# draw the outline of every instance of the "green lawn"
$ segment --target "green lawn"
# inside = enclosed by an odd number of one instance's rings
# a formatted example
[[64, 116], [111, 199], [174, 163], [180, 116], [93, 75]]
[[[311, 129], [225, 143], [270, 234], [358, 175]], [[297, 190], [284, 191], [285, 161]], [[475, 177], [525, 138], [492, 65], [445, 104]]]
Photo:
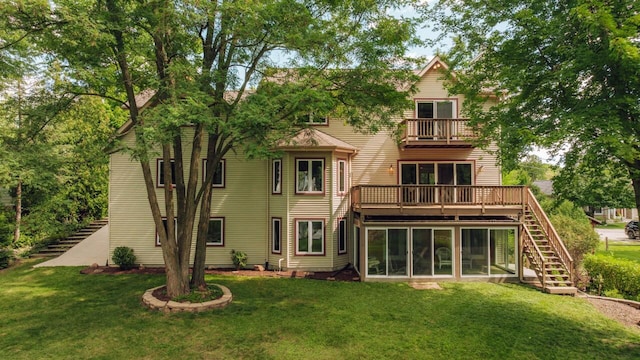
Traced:
[[613, 222], [611, 223], [604, 224], [600, 225], [597, 225], [596, 228], [609, 229], [624, 229], [626, 224], [626, 222]]
[[622, 242], [609, 242], [608, 252], [605, 249], [605, 242], [601, 240], [597, 253], [602, 254], [606, 254], [611, 255], [616, 258], [632, 260], [640, 263], [640, 240], [629, 240]]
[[207, 280], [230, 287], [235, 301], [227, 308], [203, 314], [164, 314], [146, 310], [139, 303], [144, 290], [164, 283], [164, 277], [156, 275], [81, 275], [78, 268], [48, 268], [32, 269], [28, 264], [15, 268], [0, 272], [0, 357], [12, 359], [362, 359], [640, 359], [640, 331], [628, 328], [604, 317], [584, 299], [549, 295], [521, 285], [476, 283], [442, 283], [444, 290], [414, 290], [404, 283], [345, 283], [295, 279], [251, 278], [212, 276]]

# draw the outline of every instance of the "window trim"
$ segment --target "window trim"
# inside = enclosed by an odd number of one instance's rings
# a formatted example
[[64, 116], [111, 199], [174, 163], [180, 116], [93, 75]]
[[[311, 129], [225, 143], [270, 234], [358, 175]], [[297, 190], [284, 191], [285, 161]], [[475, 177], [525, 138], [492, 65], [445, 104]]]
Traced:
[[[222, 174], [221, 178], [222, 182], [221, 184], [216, 184], [212, 182], [212, 188], [225, 188], [226, 186], [226, 159], [222, 158], [220, 161], [221, 166], [222, 170]], [[206, 177], [207, 165], [207, 159], [203, 159], [202, 172], [202, 178], [203, 184]]]
[[[418, 119], [418, 103], [431, 103], [435, 104], [439, 102], [452, 102], [452, 116], [454, 119], [459, 118], [459, 113], [458, 98], [414, 98], [414, 118]], [[439, 119], [437, 116], [437, 104], [434, 108], [434, 119]]]
[[[337, 158], [336, 177], [336, 191], [338, 195], [342, 196], [346, 195], [348, 186], [347, 184], [348, 180], [347, 159], [341, 158]], [[340, 167], [342, 163], [343, 167], [343, 172], [341, 175], [341, 171]], [[342, 181], [343, 189], [339, 189]]]
[[[282, 252], [282, 218], [280, 217], [272, 217], [271, 220], [271, 252], [274, 254], [281, 254]], [[279, 248], [277, 251], [275, 248], [275, 235], [278, 234], [278, 242]], [[275, 224], [278, 223], [278, 232], [276, 233], [276, 229]]]
[[[326, 226], [324, 218], [300, 218], [294, 220], [295, 246], [295, 256], [326, 256]], [[322, 225], [322, 252], [309, 252], [311, 251], [303, 252], [299, 251], [299, 246], [300, 240], [298, 236], [299, 223], [306, 222], [310, 224], [311, 229], [314, 222], [320, 222]], [[310, 243], [308, 243], [310, 249], [313, 247], [312, 238]], [[312, 232], [308, 234], [312, 236]], [[309, 241], [309, 238], [306, 240]]]
[[327, 116], [318, 116], [318, 118], [321, 118], [325, 120], [322, 122], [313, 122], [315, 115], [312, 111], [311, 113], [307, 114], [307, 115], [309, 120], [304, 122], [304, 124], [315, 126], [329, 126], [329, 117]]
[[459, 164], [466, 164], [470, 165], [471, 169], [471, 186], [475, 186], [477, 181], [476, 166], [476, 160], [465, 160], [461, 161], [443, 160], [399, 160], [397, 166], [398, 172], [397, 183], [402, 186], [402, 164], [411, 164], [415, 165], [426, 164], [434, 164], [434, 172], [435, 182], [434, 186], [441, 185], [444, 184], [438, 184], [438, 164], [452, 164], [454, 168], [453, 173], [454, 178], [455, 186], [464, 186], [457, 184], [457, 175], [456, 166]]
[[[164, 175], [162, 178], [162, 183], [161, 180], [161, 169], [165, 160], [162, 158], [157, 158], [156, 161], [156, 187], [159, 188], [163, 188], [165, 187], [164, 180]], [[172, 170], [173, 174], [172, 178], [173, 184], [172, 182], [172, 187], [176, 187], [175, 180], [176, 180], [175, 173], [175, 159], [171, 158], [170, 160], [173, 165]]]
[[[276, 194], [281, 195], [282, 193], [282, 189], [283, 185], [282, 181], [283, 177], [282, 175], [283, 171], [282, 163], [283, 163], [281, 158], [277, 158], [279, 159], [272, 159], [271, 173], [272, 183], [272, 194]], [[275, 168], [276, 170], [276, 164], [278, 164], [279, 170], [279, 172], [277, 178], [277, 182], [280, 186], [279, 189], [280, 190], [276, 189], [276, 173]]]
[[207, 242], [205, 243], [207, 247], [224, 247], [225, 245], [225, 217], [215, 216], [210, 216], [209, 219], [209, 223], [213, 220], [219, 220], [221, 223], [221, 243], [215, 243]]
[[[297, 195], [319, 195], [324, 196], [325, 194], [326, 185], [325, 162], [326, 158], [295, 158], [295, 173], [294, 171], [295, 193]], [[299, 175], [298, 177], [299, 169], [299, 163], [303, 161], [307, 162], [309, 165], [309, 171], [311, 171], [311, 166], [313, 161], [322, 161], [322, 183], [321, 181], [322, 187], [322, 191], [298, 191], [298, 185]], [[308, 183], [311, 184], [311, 182]]]
[[[161, 245], [159, 235], [157, 229], [155, 229], [155, 225], [154, 224], [155, 234], [155, 246], [157, 247], [161, 247]], [[174, 223], [175, 241], [177, 242], [178, 229], [177, 217], [174, 216]], [[163, 226], [167, 220], [167, 216], [163, 216], [162, 218]], [[165, 224], [165, 228], [166, 230], [166, 226]]]
[[[336, 233], [337, 231], [337, 246], [339, 255], [346, 254], [348, 251], [348, 238], [347, 219], [343, 217], [338, 219], [337, 224]], [[342, 232], [341, 229], [341, 224], [343, 224]]]

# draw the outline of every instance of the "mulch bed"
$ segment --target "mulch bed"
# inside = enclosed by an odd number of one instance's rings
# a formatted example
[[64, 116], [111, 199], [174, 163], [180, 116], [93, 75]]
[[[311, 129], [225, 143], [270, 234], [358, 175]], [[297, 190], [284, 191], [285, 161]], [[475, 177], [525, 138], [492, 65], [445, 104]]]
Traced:
[[[245, 270], [225, 269], [210, 269], [205, 271], [206, 274], [227, 275], [255, 277], [275, 277], [298, 278], [303, 278], [319, 280], [340, 281], [359, 281], [358, 275], [354, 270], [348, 269], [330, 272], [316, 272], [284, 271], [280, 272], [274, 271]], [[165, 268], [148, 267], [123, 270], [117, 267], [92, 266], [81, 270], [81, 274], [107, 274], [111, 275], [130, 274], [165, 274]]]

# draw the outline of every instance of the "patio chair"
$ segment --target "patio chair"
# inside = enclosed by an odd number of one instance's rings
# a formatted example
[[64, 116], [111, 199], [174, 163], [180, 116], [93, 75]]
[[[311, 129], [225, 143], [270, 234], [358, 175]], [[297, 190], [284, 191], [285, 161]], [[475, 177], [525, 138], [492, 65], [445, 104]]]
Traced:
[[438, 265], [440, 270], [441, 269], [443, 265], [448, 266], [452, 266], [451, 250], [447, 248], [443, 247], [439, 247], [441, 248], [436, 249], [435, 253], [438, 259], [439, 265]]

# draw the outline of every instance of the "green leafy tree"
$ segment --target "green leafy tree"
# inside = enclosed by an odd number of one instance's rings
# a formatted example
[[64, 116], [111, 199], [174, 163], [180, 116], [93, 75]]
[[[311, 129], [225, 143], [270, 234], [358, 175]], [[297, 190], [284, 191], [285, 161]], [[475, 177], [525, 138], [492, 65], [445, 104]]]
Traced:
[[616, 160], [599, 163], [598, 167], [585, 165], [581, 163], [570, 167], [565, 167], [564, 171], [554, 179], [554, 193], [561, 199], [567, 199], [578, 205], [583, 207], [596, 208], [630, 208], [635, 206], [633, 189], [628, 178], [628, 170]]
[[[464, 107], [486, 141], [497, 140], [501, 159], [506, 168], [513, 168], [516, 160], [534, 144], [554, 149], [558, 153], [566, 153], [566, 158], [580, 159], [583, 167], [597, 169], [610, 160], [626, 169], [625, 177], [634, 185], [636, 207], [640, 207], [640, 93], [640, 40], [639, 23], [640, 3], [632, 0], [506, 1], [441, 1], [432, 4], [425, 13], [432, 21], [434, 28], [446, 36], [454, 35], [454, 45], [445, 58], [456, 71], [455, 78], [451, 75], [450, 91], [466, 95]], [[483, 108], [488, 91], [497, 96], [500, 100], [487, 110]]]
[[[200, 158], [205, 156], [208, 164], [216, 164], [232, 149], [243, 150], [247, 156], [267, 156], [276, 143], [304, 127], [304, 115], [313, 112], [340, 116], [358, 129], [373, 131], [392, 126], [391, 117], [405, 108], [413, 76], [414, 60], [405, 56], [407, 48], [419, 42], [412, 34], [417, 24], [412, 20], [389, 16], [390, 10], [418, 4], [411, 0], [338, 1], [308, 0], [141, 1], [111, 0], [90, 3], [67, 0], [55, 0], [49, 11], [49, 17], [56, 20], [47, 31], [33, 35], [33, 42], [54, 56], [70, 92], [76, 94], [95, 94], [118, 101], [129, 110], [129, 129], [135, 133], [136, 146], [128, 150], [141, 166], [151, 211], [162, 247], [167, 277], [167, 292], [173, 297], [189, 292], [189, 263], [193, 226], [197, 227], [195, 259], [191, 284], [204, 287], [205, 244], [212, 198], [211, 185], [217, 166], [208, 166], [205, 180], [199, 185]], [[167, 186], [157, 195], [148, 162], [158, 148], [164, 160], [165, 182], [171, 183], [171, 159], [175, 159], [176, 187]], [[144, 94], [153, 94], [148, 103], [139, 102]], [[187, 165], [181, 155], [186, 151], [192, 153]], [[165, 209], [161, 211], [158, 196], [164, 197]], [[163, 226], [161, 213], [166, 215], [167, 228]], [[275, 68], [292, 69], [296, 71], [280, 71]], [[198, 207], [202, 216], [195, 219]]]

